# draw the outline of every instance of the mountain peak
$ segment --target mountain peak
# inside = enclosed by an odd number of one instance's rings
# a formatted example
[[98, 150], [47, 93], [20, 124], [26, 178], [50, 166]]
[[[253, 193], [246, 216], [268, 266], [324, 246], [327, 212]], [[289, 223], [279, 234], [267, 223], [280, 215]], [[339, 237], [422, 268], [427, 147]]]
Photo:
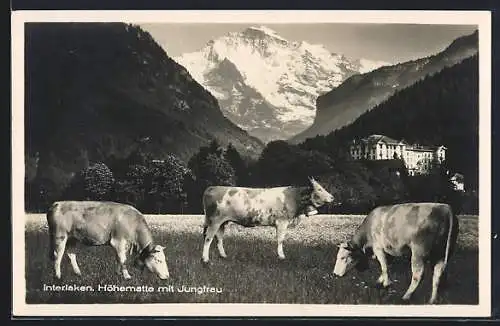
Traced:
[[278, 39], [282, 41], [286, 41], [287, 43], [287, 40], [281, 36], [275, 31], [265, 26], [261, 25], [262, 26], [252, 26], [243, 31], [243, 34], [249, 34], [254, 35], [258, 33], [259, 34], [263, 34], [270, 37]]
[[312, 44], [306, 41], [288, 41], [266, 26], [252, 26], [238, 32], [232, 32], [211, 42], [197, 52], [187, 53], [175, 59], [186, 67], [196, 80], [216, 96], [224, 113], [243, 129], [265, 141], [272, 139], [286, 139], [304, 130], [314, 121], [316, 98], [336, 87], [345, 79], [359, 72], [361, 65], [345, 57], [333, 53], [322, 44]]
[[456, 38], [446, 49], [445, 51], [455, 51], [464, 48], [473, 48], [477, 47], [478, 41], [478, 30], [475, 30], [473, 33]]

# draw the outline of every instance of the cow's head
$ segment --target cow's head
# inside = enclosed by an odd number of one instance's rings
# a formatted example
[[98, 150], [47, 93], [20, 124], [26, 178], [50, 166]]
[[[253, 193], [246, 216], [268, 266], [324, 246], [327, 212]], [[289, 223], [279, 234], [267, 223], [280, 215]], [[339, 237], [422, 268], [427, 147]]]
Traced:
[[136, 261], [136, 265], [140, 268], [144, 269], [145, 267], [151, 272], [156, 275], [161, 279], [165, 279], [169, 278], [169, 273], [165, 255], [164, 252], [165, 247], [160, 245], [156, 245], [151, 247], [146, 248], [144, 252], [141, 255]]
[[355, 246], [351, 242], [346, 242], [339, 245], [339, 248], [334, 268], [333, 274], [340, 277], [344, 275], [351, 269], [355, 266], [358, 271], [365, 271], [368, 267], [368, 258], [363, 249]]
[[312, 186], [311, 199], [312, 204], [316, 207], [320, 207], [325, 204], [330, 203], [332, 203], [334, 199], [333, 195], [331, 194], [320, 185], [314, 178], [310, 177], [309, 176], [309, 180]]

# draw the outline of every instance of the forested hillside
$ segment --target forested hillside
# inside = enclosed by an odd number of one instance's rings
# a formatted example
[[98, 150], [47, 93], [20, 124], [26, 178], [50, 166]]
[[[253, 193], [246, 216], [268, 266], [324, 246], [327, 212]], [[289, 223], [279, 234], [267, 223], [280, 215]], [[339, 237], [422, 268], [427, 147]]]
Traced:
[[478, 189], [478, 142], [479, 122], [478, 57], [474, 56], [454, 66], [443, 70], [418, 82], [412, 86], [397, 93], [388, 100], [362, 115], [353, 123], [326, 136], [319, 136], [307, 140], [300, 146], [304, 148], [319, 150], [336, 157], [343, 154], [346, 149], [346, 143], [354, 138], [364, 137], [373, 134], [383, 134], [395, 139], [403, 139], [410, 143], [417, 143], [425, 145], [435, 145], [442, 144], [447, 147], [447, 164], [450, 170], [464, 174], [466, 184], [469, 189]]
[[290, 139], [292, 143], [301, 143], [307, 138], [311, 138], [317, 135], [326, 135], [333, 131], [352, 123], [363, 114], [389, 99], [395, 94], [428, 76], [459, 63], [468, 58], [478, 54], [478, 36], [477, 32], [457, 38], [444, 50], [434, 55], [390, 66], [386, 66], [364, 74], [352, 76], [331, 91], [318, 97], [316, 115], [313, 125], [303, 132]]

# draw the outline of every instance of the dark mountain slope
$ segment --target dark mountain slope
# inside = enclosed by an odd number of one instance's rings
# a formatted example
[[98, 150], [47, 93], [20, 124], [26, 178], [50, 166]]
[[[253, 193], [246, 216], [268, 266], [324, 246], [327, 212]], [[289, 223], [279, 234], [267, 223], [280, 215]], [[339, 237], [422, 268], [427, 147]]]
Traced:
[[354, 121], [362, 114], [386, 100], [398, 91], [407, 87], [427, 76], [458, 63], [464, 59], [476, 54], [478, 50], [478, 36], [477, 31], [472, 34], [458, 38], [454, 41], [444, 50], [436, 55], [391, 66], [385, 66], [368, 73], [352, 76], [335, 89], [323, 95], [318, 97], [316, 115], [313, 124], [303, 132], [290, 139], [291, 143], [299, 143], [308, 138], [318, 135], [325, 135]]
[[64, 184], [73, 173], [86, 166], [89, 161], [102, 161], [111, 156], [125, 157], [141, 144], [158, 159], [169, 153], [175, 154], [185, 161], [201, 146], [216, 138], [223, 144], [230, 142], [244, 155], [255, 156], [262, 150], [262, 143], [232, 123], [222, 115], [216, 99], [193, 79], [184, 68], [168, 57], [148, 33], [135, 26], [118, 23], [44, 23], [26, 25], [26, 121], [26, 153], [28, 166], [35, 170], [27, 171], [27, 175], [47, 178], [59, 185]]
[[447, 164], [452, 171], [463, 173], [469, 189], [477, 189], [478, 178], [479, 124], [479, 98], [478, 59], [477, 54], [450, 68], [446, 68], [437, 74], [428, 77], [397, 93], [388, 100], [362, 115], [355, 122], [332, 133], [327, 136], [318, 136], [308, 140], [300, 146], [328, 152], [333, 155], [339, 155], [335, 151], [344, 150], [347, 143], [354, 138], [367, 136], [371, 134], [382, 134], [395, 139], [404, 139], [410, 143], [419, 143], [425, 145], [431, 145], [444, 144], [448, 149], [446, 155]]

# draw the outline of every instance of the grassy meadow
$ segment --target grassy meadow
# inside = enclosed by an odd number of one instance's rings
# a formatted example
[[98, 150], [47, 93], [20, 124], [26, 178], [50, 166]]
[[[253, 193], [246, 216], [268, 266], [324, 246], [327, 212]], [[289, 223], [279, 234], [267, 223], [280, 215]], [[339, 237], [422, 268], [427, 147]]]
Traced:
[[[161, 280], [146, 271], [142, 272], [130, 266], [131, 280], [124, 280], [117, 273], [117, 264], [112, 247], [81, 247], [76, 255], [83, 276], [77, 276], [73, 273], [67, 255], [62, 261], [62, 281], [55, 280], [51, 262], [49, 258], [49, 242], [45, 214], [28, 214], [26, 218], [25, 238], [26, 242], [26, 304], [53, 303], [274, 303], [321, 304], [402, 304], [400, 299], [409, 285], [411, 275], [408, 257], [394, 259], [389, 267], [390, 277], [394, 282], [389, 289], [379, 289], [374, 286], [380, 272], [378, 261], [370, 260], [370, 269], [364, 272], [353, 271], [342, 278], [337, 278], [332, 275], [337, 249], [336, 244], [349, 238], [364, 216], [342, 215], [319, 215], [308, 218], [295, 228], [290, 229], [284, 244], [284, 250], [287, 260], [279, 261], [276, 252], [275, 229], [268, 227], [245, 228], [235, 225], [228, 225], [225, 239], [226, 259], [219, 258], [215, 240], [212, 244], [210, 255], [211, 263], [207, 268], [201, 264], [203, 216], [185, 216], [147, 215], [147, 221], [157, 242], [165, 246], [171, 279]], [[449, 264], [449, 286], [442, 291], [439, 304], [478, 304], [478, 229], [477, 216], [459, 216], [460, 230], [457, 249]], [[424, 304], [430, 297], [432, 271], [428, 267], [423, 279], [412, 300], [411, 304]], [[93, 287], [93, 291], [49, 291], [46, 286], [67, 284]], [[108, 285], [149, 287], [152, 292], [138, 291], [103, 291]], [[177, 292], [181, 287], [214, 287], [223, 293]], [[164, 287], [162, 291], [158, 291], [159, 286]]]

